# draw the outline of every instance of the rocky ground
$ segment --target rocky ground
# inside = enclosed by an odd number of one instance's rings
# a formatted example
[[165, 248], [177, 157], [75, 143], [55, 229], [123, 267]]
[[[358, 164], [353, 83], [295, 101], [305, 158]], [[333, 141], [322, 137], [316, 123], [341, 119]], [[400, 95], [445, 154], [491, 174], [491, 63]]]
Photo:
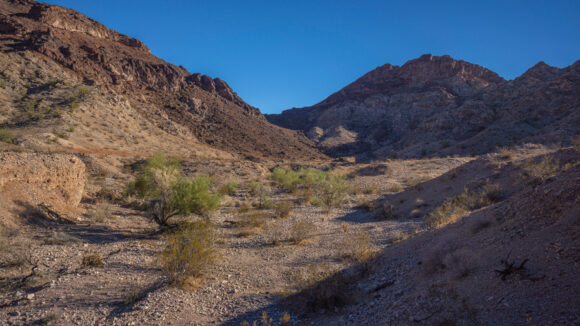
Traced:
[[[34, 212], [23, 212], [25, 219], [3, 234], [3, 289], [0, 301], [0, 317], [6, 325], [50, 324], [79, 325], [100, 324], [123, 325], [238, 325], [244, 321], [260, 320], [264, 311], [277, 324], [280, 317], [288, 311], [294, 324], [364, 325], [448, 322], [459, 324], [521, 323], [527, 320], [549, 323], [556, 320], [562, 325], [579, 321], [572, 294], [579, 288], [572, 266], [579, 264], [575, 255], [577, 219], [570, 209], [577, 206], [577, 152], [570, 150], [557, 154], [568, 174], [520, 194], [521, 183], [511, 181], [527, 160], [551, 153], [542, 147], [528, 147], [476, 159], [464, 158], [379, 162], [363, 165], [343, 163], [334, 166], [335, 171], [350, 175], [349, 183], [355, 186], [342, 208], [327, 209], [299, 203], [299, 198], [272, 185], [267, 192], [273, 202], [290, 201], [295, 202], [291, 217], [284, 219], [267, 218], [261, 227], [250, 228], [240, 225], [239, 208], [256, 201], [244, 184], [259, 177], [267, 185], [268, 168], [258, 164], [216, 163], [213, 170], [225, 181], [235, 178], [243, 184], [239, 193], [226, 197], [222, 208], [210, 217], [216, 227], [219, 258], [202, 279], [183, 287], [170, 285], [160, 265], [157, 253], [165, 247], [164, 236], [144, 214], [123, 204], [95, 202], [93, 197], [104, 184], [115, 185], [115, 181], [89, 180], [85, 197], [79, 207], [87, 212], [79, 223], [65, 224]], [[459, 223], [433, 231], [426, 224], [425, 214], [465, 187], [477, 187], [481, 180], [502, 185], [510, 199], [468, 215]], [[551, 202], [562, 201], [554, 218], [566, 220], [554, 230], [546, 230], [543, 222], [532, 227], [516, 208], [538, 194], [554, 192], [558, 195]], [[333, 275], [347, 275], [348, 282], [321, 291], [344, 292], [336, 297], [352, 296], [352, 301], [329, 305], [326, 296], [308, 290], [307, 280], [322, 284]], [[504, 257], [518, 264], [529, 258], [528, 269], [515, 272], [504, 282], [493, 271], [501, 268]], [[297, 244], [287, 240], [293, 224], [300, 218], [310, 222], [308, 239]], [[384, 202], [399, 202], [398, 218], [379, 219]], [[345, 258], [353, 247], [382, 254], [372, 260]], [[191, 175], [206, 172], [207, 162], [184, 163], [184, 172]], [[530, 253], [524, 249], [536, 241], [544, 241], [540, 247], [558, 253], [556, 260], [544, 257], [541, 248]], [[103, 265], [93, 266], [85, 260], [92, 255], [100, 257]], [[544, 221], [544, 208], [539, 207], [533, 213]], [[530, 302], [527, 298], [534, 293], [543, 293], [541, 297]], [[104, 206], [108, 212], [102, 218], [98, 213]], [[485, 281], [485, 290], [473, 288]], [[255, 210], [272, 215], [273, 209]], [[557, 241], [549, 235], [555, 232], [560, 235]], [[271, 241], [281, 237], [279, 244]]]
[[[103, 187], [117, 186], [115, 178], [105, 182], [94, 176], [88, 179], [86, 196], [80, 206], [87, 212], [77, 224], [65, 224], [28, 212], [27, 223], [21, 223], [5, 236], [5, 248], [14, 253], [21, 253], [21, 257], [4, 256], [22, 260], [10, 266], [4, 266], [6, 290], [2, 295], [1, 313], [7, 325], [20, 325], [53, 320], [57, 323], [81, 325], [94, 324], [174, 324], [237, 324], [242, 321], [258, 319], [263, 309], [276, 320], [286, 311], [295, 314], [289, 307], [277, 304], [281, 299], [301, 289], [297, 283], [314, 268], [322, 268], [323, 273], [331, 273], [352, 265], [354, 261], [342, 258], [351, 238], [361, 230], [369, 236], [368, 250], [376, 251], [400, 240], [420, 226], [423, 221], [416, 219], [378, 220], [356, 206], [371, 202], [394, 184], [405, 186], [405, 178], [391, 172], [404, 167], [412, 174], [426, 173], [431, 177], [441, 174], [466, 160], [450, 158], [430, 161], [400, 161], [387, 164], [360, 165], [344, 164], [335, 169], [352, 176], [349, 181], [355, 188], [343, 207], [332, 210], [296, 203], [290, 218], [282, 220], [270, 219], [260, 228], [250, 230], [237, 226], [239, 207], [256, 200], [242, 188], [239, 194], [226, 197], [223, 208], [210, 217], [216, 226], [220, 259], [200, 283], [187, 289], [168, 285], [156, 255], [164, 246], [163, 236], [155, 232], [156, 226], [143, 213], [115, 203], [95, 203], [91, 197]], [[223, 182], [234, 179], [243, 182], [259, 177], [267, 184], [268, 170], [251, 163], [242, 164], [215, 161], [213, 169]], [[283, 233], [282, 238], [286, 239], [294, 222], [299, 219], [313, 222], [308, 240], [298, 244], [283, 240], [279, 245], [270, 244], [276, 229]], [[272, 186], [268, 192], [273, 202], [298, 201], [297, 197]], [[185, 174], [207, 173], [208, 163], [192, 162], [183, 164]], [[83, 258], [90, 255], [99, 255], [104, 265], [96, 267], [83, 265]], [[95, 212], [104, 205], [110, 213], [100, 220]], [[96, 171], [94, 160], [85, 159], [88, 171]], [[227, 177], [215, 171], [231, 171]], [[30, 275], [25, 281], [18, 283], [19, 277]]]

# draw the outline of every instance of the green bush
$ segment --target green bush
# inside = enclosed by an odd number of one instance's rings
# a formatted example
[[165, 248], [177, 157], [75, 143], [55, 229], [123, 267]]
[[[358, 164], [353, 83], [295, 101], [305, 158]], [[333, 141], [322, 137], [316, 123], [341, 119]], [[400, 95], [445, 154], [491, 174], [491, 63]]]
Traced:
[[293, 171], [288, 171], [282, 168], [275, 168], [271, 175], [271, 179], [276, 182], [281, 186], [289, 190], [293, 190], [300, 182], [300, 176], [297, 172]]
[[167, 247], [159, 253], [161, 260], [163, 269], [172, 283], [182, 284], [190, 277], [199, 278], [205, 270], [214, 263], [217, 258], [217, 253], [214, 247], [215, 238], [213, 225], [206, 221], [197, 221], [182, 224], [178, 230], [166, 237]]
[[151, 218], [161, 226], [167, 226], [168, 219], [177, 215], [186, 215], [192, 213], [203, 215], [218, 208], [221, 201], [221, 195], [211, 192], [211, 178], [204, 176], [199, 176], [195, 178], [186, 178], [182, 176], [179, 161], [165, 157], [163, 153], [158, 153], [146, 161], [146, 163], [134, 182], [129, 183], [125, 191], [125, 195], [134, 195], [148, 201], [148, 207]]
[[343, 175], [338, 175], [328, 174], [324, 181], [320, 185], [322, 192], [320, 196], [323, 203], [327, 208], [339, 206], [343, 203], [347, 195], [349, 194], [351, 187], [346, 180], [346, 177]]
[[333, 174], [329, 171], [316, 170], [311, 168], [305, 169], [301, 169], [297, 171], [288, 171], [281, 168], [277, 168], [272, 171], [271, 179], [289, 191], [299, 191], [302, 195], [307, 194], [307, 196], [302, 196], [309, 202], [314, 205], [323, 205], [329, 208], [331, 207], [340, 206], [350, 191], [352, 187], [346, 180], [346, 176], [343, 175]]
[[0, 129], [0, 141], [7, 143], [12, 143], [13, 141], [13, 136], [11, 132], [9, 130], [5, 129]]

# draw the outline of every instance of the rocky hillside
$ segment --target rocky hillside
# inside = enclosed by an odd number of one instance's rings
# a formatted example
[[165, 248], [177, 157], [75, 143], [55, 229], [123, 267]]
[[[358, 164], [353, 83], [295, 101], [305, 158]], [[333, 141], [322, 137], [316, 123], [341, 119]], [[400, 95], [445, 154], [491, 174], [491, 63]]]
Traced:
[[[47, 127], [46, 119], [53, 118], [52, 110], [62, 110], [68, 106], [81, 107], [95, 115], [101, 115], [102, 111], [129, 111], [134, 124], [125, 126], [128, 130], [123, 133], [131, 138], [140, 138], [135, 130], [147, 125], [160, 132], [155, 139], [145, 139], [153, 146], [173, 138], [170, 143], [179, 144], [178, 149], [205, 145], [243, 156], [308, 159], [320, 157], [310, 141], [299, 133], [282, 129], [267, 122], [259, 110], [245, 103], [223, 80], [199, 74], [192, 74], [183, 68], [167, 63], [151, 54], [148, 48], [140, 41], [118, 33], [75, 11], [30, 0], [11, 0], [0, 2], [0, 60], [4, 63], [1, 71], [0, 98], [3, 102], [0, 114], [0, 127], [12, 129], [35, 126]], [[139, 149], [111, 140], [108, 144], [90, 144], [92, 148], [115, 147], [135, 151]], [[71, 135], [71, 142], [80, 146], [84, 139], [79, 133]], [[77, 112], [68, 123], [81, 124], [82, 120]], [[87, 132], [98, 134], [100, 129], [93, 126]], [[47, 97], [54, 97], [53, 103], [44, 103]], [[68, 89], [70, 94], [61, 94]], [[36, 98], [41, 92], [43, 97]]]
[[285, 127], [303, 131], [322, 148], [333, 156], [358, 155], [361, 159], [384, 158], [396, 156], [413, 157], [456, 154], [478, 154], [488, 152], [496, 147], [526, 142], [553, 143], [569, 143], [580, 131], [580, 61], [560, 70], [540, 62], [515, 80], [507, 81], [488, 69], [446, 56], [424, 55], [406, 63], [400, 67], [387, 64], [375, 69], [313, 107], [286, 110], [281, 115], [269, 115], [268, 119], [272, 122]]

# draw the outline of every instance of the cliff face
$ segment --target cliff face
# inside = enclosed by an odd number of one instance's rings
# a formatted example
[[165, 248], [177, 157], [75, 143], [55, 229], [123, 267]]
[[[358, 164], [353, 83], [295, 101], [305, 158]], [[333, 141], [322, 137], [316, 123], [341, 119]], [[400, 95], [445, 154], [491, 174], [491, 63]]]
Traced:
[[578, 124], [580, 91], [578, 62], [563, 70], [540, 63], [515, 80], [506, 81], [493, 72], [480, 66], [446, 56], [438, 57], [424, 55], [399, 67], [388, 64], [377, 68], [316, 105], [306, 108], [288, 110], [279, 115], [267, 116], [270, 121], [285, 127], [303, 131], [330, 155], [359, 155], [366, 159], [399, 155], [410, 157], [462, 153], [484, 153], [498, 146], [529, 141], [548, 143], [557, 142], [568, 142], [579, 133]]
[[[225, 81], [200, 74], [192, 74], [183, 68], [168, 63], [152, 55], [149, 50], [141, 41], [116, 32], [93, 20], [75, 11], [30, 0], [10, 0], [0, 2], [0, 53], [17, 53], [56, 63], [60, 69], [65, 70], [81, 83], [114, 94], [124, 94], [135, 107], [140, 107], [144, 118], [149, 119], [161, 115], [173, 123], [187, 128], [199, 141], [236, 154], [281, 158], [313, 158], [321, 156], [312, 146], [311, 142], [299, 133], [288, 131], [268, 123], [259, 110], [244, 102]], [[158, 125], [167, 124], [162, 121], [157, 121]]]
[[81, 160], [73, 155], [1, 152], [0, 157], [0, 212], [0, 218], [3, 222], [10, 221], [9, 217], [13, 210], [19, 210], [28, 205], [32, 207], [42, 204], [49, 206], [60, 212], [68, 213], [73, 212], [80, 202], [84, 192], [86, 178], [85, 173], [85, 166]]

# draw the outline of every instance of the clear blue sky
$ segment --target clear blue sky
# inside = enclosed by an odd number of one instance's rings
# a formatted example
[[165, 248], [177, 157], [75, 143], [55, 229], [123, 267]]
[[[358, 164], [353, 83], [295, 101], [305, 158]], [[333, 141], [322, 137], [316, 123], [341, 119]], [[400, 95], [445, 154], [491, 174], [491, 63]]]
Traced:
[[154, 54], [171, 63], [184, 66], [191, 72], [197, 72], [224, 79], [245, 101], [267, 113], [275, 113], [287, 108], [313, 105], [372, 69], [385, 63], [400, 65], [425, 53], [436, 55], [445, 54], [487, 67], [507, 79], [513, 79], [541, 60], [558, 67], [567, 66], [580, 58], [580, 1], [528, 1], [465, 1], [353, 1], [333, 0], [327, 1], [305, 0], [282, 1], [274, 0], [257, 1], [129, 0], [46, 0], [45, 2], [74, 9], [120, 32], [144, 41]]

